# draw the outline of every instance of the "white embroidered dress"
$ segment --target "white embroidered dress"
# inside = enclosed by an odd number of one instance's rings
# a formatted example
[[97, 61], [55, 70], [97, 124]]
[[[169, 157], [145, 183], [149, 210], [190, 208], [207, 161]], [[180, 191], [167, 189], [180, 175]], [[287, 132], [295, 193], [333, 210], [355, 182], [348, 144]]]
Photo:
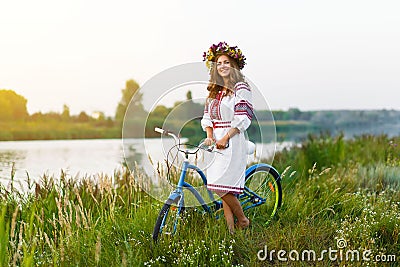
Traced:
[[234, 95], [226, 96], [220, 91], [215, 99], [207, 99], [201, 124], [204, 131], [208, 127], [212, 127], [215, 140], [221, 139], [231, 128], [236, 128], [241, 132], [232, 137], [229, 141], [229, 147], [225, 149], [216, 150], [223, 154], [213, 153], [214, 160], [207, 169], [207, 188], [215, 192], [229, 193], [238, 194], [243, 192], [245, 177], [245, 172], [247, 160], [247, 143], [245, 137], [245, 131], [250, 125], [253, 113], [252, 100], [252, 94], [250, 88], [246, 82], [238, 82], [234, 88]]

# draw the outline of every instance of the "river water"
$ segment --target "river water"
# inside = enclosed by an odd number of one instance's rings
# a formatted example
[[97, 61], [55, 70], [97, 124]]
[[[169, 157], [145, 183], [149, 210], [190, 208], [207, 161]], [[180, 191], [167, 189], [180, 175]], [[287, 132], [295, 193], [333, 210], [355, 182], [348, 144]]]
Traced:
[[[137, 162], [141, 166], [149, 167], [154, 166], [154, 162], [163, 162], [168, 148], [164, 147], [172, 146], [173, 142], [169, 139], [169, 144], [165, 145], [165, 142], [160, 139], [126, 139], [123, 141], [119, 139], [61, 140], [29, 141], [14, 141], [0, 142], [0, 183], [7, 187], [10, 183], [13, 171], [14, 181], [19, 181], [25, 183], [29, 177], [31, 181], [39, 181], [44, 175], [53, 176], [56, 180], [63, 171], [73, 178], [92, 177], [101, 174], [112, 176], [116, 170], [121, 170], [126, 159]], [[280, 143], [278, 144], [257, 144], [257, 154], [249, 156], [249, 161], [254, 161], [261, 157], [267, 157], [274, 154], [275, 149], [280, 149], [291, 145], [291, 143]]]

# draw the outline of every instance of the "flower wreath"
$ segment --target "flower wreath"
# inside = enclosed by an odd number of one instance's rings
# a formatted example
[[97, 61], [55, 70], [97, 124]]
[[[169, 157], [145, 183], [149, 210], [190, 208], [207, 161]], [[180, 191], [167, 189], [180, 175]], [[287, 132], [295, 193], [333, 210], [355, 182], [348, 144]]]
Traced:
[[243, 68], [246, 63], [245, 61], [246, 59], [241, 50], [236, 46], [230, 46], [225, 42], [219, 42], [217, 45], [213, 44], [209, 49], [207, 52], [204, 52], [203, 57], [203, 61], [206, 61], [206, 66], [207, 64], [208, 69], [211, 69], [213, 61], [214, 63], [215, 61], [217, 56], [221, 54], [225, 54], [234, 59], [238, 62], [239, 69], [244, 69]]

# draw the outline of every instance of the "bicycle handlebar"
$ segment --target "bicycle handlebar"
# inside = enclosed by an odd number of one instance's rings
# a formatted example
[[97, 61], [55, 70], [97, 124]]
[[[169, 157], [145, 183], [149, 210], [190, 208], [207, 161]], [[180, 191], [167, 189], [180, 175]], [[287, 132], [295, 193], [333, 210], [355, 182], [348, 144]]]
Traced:
[[[173, 138], [174, 138], [176, 144], [180, 145], [180, 138], [174, 134], [175, 133], [163, 129], [158, 127], [155, 127], [154, 131], [159, 133], [162, 135], [167, 135], [172, 137]], [[191, 147], [196, 147], [199, 149], [200, 149], [204, 150], [208, 152], [219, 153], [221, 154], [221, 152], [214, 150], [215, 148], [215, 144], [205, 147], [204, 142], [202, 142], [197, 146], [193, 146]], [[184, 151], [179, 149], [179, 151], [183, 152], [184, 153], [188, 153], [188, 152], [189, 151]], [[189, 153], [189, 154], [193, 154], [191, 153]], [[227, 148], [229, 145], [228, 143], [228, 145]], [[194, 152], [195, 153], [198, 151]]]
[[160, 134], [164, 134], [164, 130], [160, 128], [156, 127], [155, 127], [154, 131], [160, 133]]
[[180, 144], [180, 141], [179, 137], [175, 135], [175, 134], [171, 132], [158, 127], [155, 127], [154, 131], [155, 131], [161, 134], [162, 135], [168, 135], [174, 138], [174, 139], [176, 143], [176, 144]]

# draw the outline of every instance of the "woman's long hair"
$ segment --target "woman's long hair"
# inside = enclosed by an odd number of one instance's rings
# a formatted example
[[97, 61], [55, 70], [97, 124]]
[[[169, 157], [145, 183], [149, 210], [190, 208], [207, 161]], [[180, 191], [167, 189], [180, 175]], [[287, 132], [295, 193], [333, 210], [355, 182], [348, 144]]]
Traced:
[[[224, 82], [222, 77], [219, 75], [217, 70], [216, 63], [218, 59], [221, 55], [227, 55], [225, 54], [221, 54], [219, 55], [218, 55], [213, 63], [211, 68], [209, 84], [208, 83], [207, 90], [209, 91], [209, 95], [208, 98], [212, 99], [216, 98], [216, 96], [220, 90], [222, 90], [224, 86]], [[227, 90], [233, 91], [233, 89], [236, 83], [240, 82], [244, 82], [244, 77], [242, 73], [240, 72], [238, 64], [234, 59], [228, 56], [227, 56], [229, 60], [231, 68], [230, 71], [229, 78], [229, 82], [227, 86]]]

